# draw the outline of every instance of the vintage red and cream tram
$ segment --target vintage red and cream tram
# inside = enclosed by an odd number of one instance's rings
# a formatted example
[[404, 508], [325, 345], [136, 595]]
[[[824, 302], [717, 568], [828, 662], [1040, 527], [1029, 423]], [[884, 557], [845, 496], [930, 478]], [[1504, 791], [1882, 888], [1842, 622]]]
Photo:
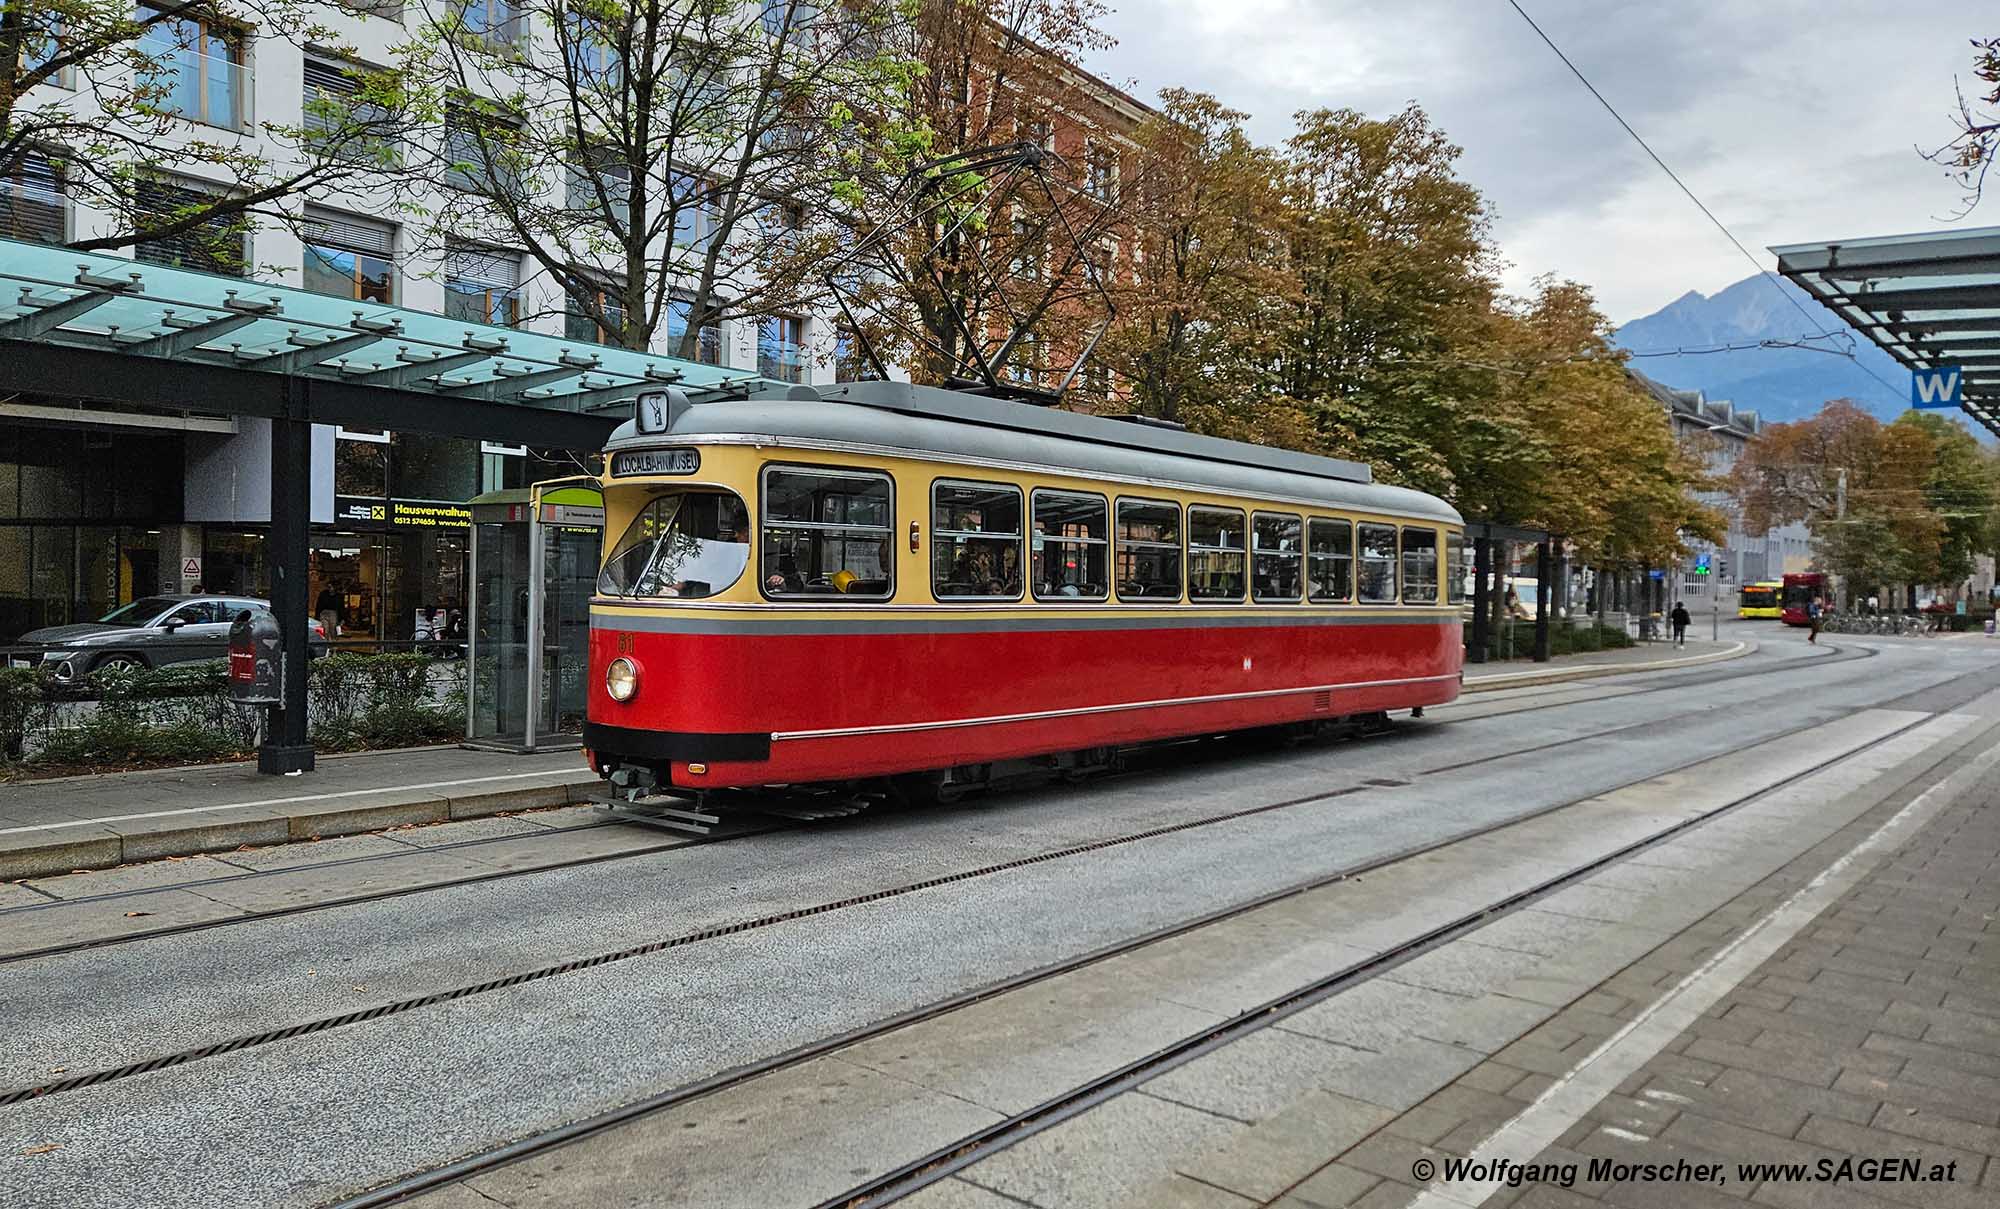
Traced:
[[1001, 765], [1195, 735], [1376, 714], [1452, 701], [1461, 687], [1462, 518], [1426, 493], [1373, 484], [1365, 465], [1188, 434], [1180, 429], [887, 381], [691, 405], [678, 391], [648, 395], [610, 441], [605, 471], [606, 557], [591, 608], [590, 695], [584, 741], [592, 766], [627, 793], [859, 782], [921, 773], [939, 783], [976, 783]]

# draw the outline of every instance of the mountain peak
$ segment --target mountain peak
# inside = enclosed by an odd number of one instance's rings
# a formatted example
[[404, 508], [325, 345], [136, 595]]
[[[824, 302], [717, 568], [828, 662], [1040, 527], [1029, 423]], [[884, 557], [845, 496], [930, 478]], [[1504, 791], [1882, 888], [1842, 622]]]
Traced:
[[1759, 410], [1771, 423], [1812, 415], [1826, 400], [1849, 396], [1882, 419], [1894, 418], [1908, 403], [1867, 371], [1871, 370], [1888, 382], [1900, 381], [1905, 372], [1885, 353], [1864, 339], [1857, 342], [1854, 360], [1811, 350], [1755, 347], [1763, 340], [1792, 341], [1815, 330], [1844, 330], [1844, 324], [1797, 286], [1757, 273], [1708, 296], [1692, 289], [1652, 314], [1627, 322], [1614, 333], [1613, 344], [1628, 351], [1653, 354], [1637, 364], [1649, 376], [1678, 388], [1704, 390], [1710, 398], [1732, 398], [1738, 407]]

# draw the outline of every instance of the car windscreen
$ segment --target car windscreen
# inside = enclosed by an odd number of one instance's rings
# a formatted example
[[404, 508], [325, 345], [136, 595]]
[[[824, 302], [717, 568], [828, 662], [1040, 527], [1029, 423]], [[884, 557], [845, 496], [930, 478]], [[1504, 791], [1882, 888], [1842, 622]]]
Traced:
[[98, 620], [102, 624], [137, 627], [149, 624], [155, 617], [178, 603], [174, 599], [163, 597], [147, 597], [137, 599], [112, 611]]

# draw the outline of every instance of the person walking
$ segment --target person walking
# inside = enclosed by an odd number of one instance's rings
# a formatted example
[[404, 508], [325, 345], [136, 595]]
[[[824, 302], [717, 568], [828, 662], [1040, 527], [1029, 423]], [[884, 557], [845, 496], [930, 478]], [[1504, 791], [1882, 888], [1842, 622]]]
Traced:
[[1807, 609], [1808, 626], [1809, 630], [1808, 640], [1809, 644], [1815, 644], [1823, 623], [1823, 608], [1821, 600], [1815, 597], [1809, 601]]
[[1673, 629], [1675, 646], [1684, 646], [1686, 631], [1691, 622], [1691, 617], [1683, 602], [1678, 601], [1670, 615], [1670, 619]]

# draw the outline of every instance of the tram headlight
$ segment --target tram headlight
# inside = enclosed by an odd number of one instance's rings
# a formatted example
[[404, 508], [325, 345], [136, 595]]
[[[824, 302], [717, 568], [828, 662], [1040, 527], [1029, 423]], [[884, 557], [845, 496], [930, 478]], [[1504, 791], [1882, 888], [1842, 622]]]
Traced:
[[626, 702], [636, 695], [639, 679], [639, 667], [631, 658], [621, 656], [611, 661], [606, 670], [605, 677], [606, 691], [615, 702]]

